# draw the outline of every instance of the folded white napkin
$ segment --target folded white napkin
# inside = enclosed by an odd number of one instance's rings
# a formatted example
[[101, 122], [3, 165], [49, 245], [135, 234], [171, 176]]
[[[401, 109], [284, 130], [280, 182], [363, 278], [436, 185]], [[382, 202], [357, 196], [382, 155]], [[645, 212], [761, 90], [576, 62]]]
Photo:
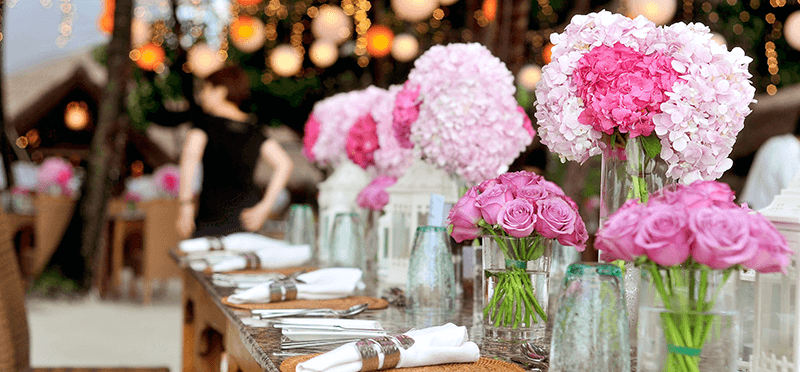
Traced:
[[[220, 238], [224, 248], [223, 250], [245, 252], [254, 251], [266, 248], [284, 247], [288, 245], [286, 241], [269, 238], [265, 236], [253, 233], [243, 232], [228, 235]], [[210, 251], [211, 246], [211, 241], [206, 237], [182, 240], [179, 244], [180, 251], [187, 253]]]
[[[401, 356], [396, 368], [413, 367], [453, 363], [476, 362], [480, 357], [480, 351], [476, 343], [468, 341], [467, 327], [459, 326], [449, 323], [442, 326], [433, 327], [410, 331], [404, 334], [414, 339], [414, 344], [406, 350], [399, 347]], [[296, 372], [358, 372], [362, 367], [361, 357], [353, 341], [338, 348], [297, 365]]]
[[[353, 294], [356, 289], [363, 289], [365, 284], [361, 281], [362, 271], [354, 268], [328, 268], [314, 271], [297, 276], [297, 299], [308, 300], [319, 300], [344, 298]], [[269, 286], [272, 280], [249, 289], [243, 292], [229, 296], [228, 301], [235, 304], [250, 303], [270, 303], [270, 291]]]
[[[260, 264], [260, 268], [265, 269], [274, 269], [294, 267], [302, 265], [308, 262], [311, 258], [312, 253], [310, 245], [306, 244], [304, 245], [285, 245], [278, 247], [271, 247], [260, 249], [252, 253], [259, 257]], [[212, 272], [223, 272], [247, 269], [247, 259], [242, 256], [235, 256], [212, 265]]]

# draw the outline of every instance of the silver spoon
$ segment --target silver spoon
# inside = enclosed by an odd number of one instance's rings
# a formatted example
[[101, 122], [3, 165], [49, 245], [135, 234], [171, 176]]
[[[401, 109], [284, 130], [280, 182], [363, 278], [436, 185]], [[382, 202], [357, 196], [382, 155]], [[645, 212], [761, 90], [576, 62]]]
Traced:
[[305, 309], [294, 312], [286, 311], [275, 313], [263, 313], [256, 310], [252, 311], [253, 315], [259, 317], [259, 319], [266, 319], [301, 315], [310, 316], [325, 316], [348, 317], [361, 313], [369, 307], [369, 303], [364, 303], [356, 305], [344, 310], [324, 309]]

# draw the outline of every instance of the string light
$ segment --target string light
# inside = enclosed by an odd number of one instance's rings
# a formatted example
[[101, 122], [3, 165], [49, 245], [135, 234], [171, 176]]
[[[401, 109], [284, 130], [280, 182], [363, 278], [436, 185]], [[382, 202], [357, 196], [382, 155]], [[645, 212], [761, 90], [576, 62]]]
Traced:
[[60, 35], [56, 39], [56, 45], [60, 48], [64, 47], [67, 43], [71, 37], [72, 33], [73, 20], [75, 12], [75, 7], [70, 0], [61, 0], [61, 4], [60, 9], [62, 14], [61, 21], [59, 27], [59, 31]]
[[[357, 33], [356, 45], [354, 52], [358, 57], [357, 61], [360, 67], [366, 67], [369, 62], [369, 58], [367, 55], [367, 40], [366, 35], [371, 25], [371, 22], [367, 16], [367, 12], [371, 7], [371, 3], [367, 0], [355, 0], [354, 5], [354, 11], [353, 16], [356, 23], [356, 35]], [[341, 3], [345, 6], [345, 0]], [[347, 14], [347, 10], [343, 8], [345, 11]]]
[[[767, 86], [766, 90], [769, 95], [775, 95], [778, 91], [777, 86], [780, 82], [778, 56], [775, 44], [772, 40], [780, 38], [782, 25], [781, 22], [777, 21], [775, 15], [771, 12], [766, 15], [765, 20], [772, 25], [772, 32], [766, 36], [771, 41], [765, 42], [765, 54], [767, 58], [768, 70], [770, 77], [770, 84]], [[780, 7], [785, 5], [785, 1], [780, 2], [775, 0], [771, 0], [769, 4], [773, 7]]]

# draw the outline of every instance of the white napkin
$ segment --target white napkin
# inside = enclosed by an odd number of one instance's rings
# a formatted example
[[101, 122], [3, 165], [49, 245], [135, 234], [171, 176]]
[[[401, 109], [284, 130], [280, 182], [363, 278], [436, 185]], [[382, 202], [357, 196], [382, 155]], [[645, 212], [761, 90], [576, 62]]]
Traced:
[[[400, 348], [400, 360], [396, 368], [413, 367], [453, 363], [476, 362], [480, 357], [480, 351], [476, 343], [468, 341], [467, 328], [449, 323], [442, 326], [432, 327], [419, 330], [414, 330], [404, 333], [416, 342], [407, 350]], [[362, 366], [361, 358], [354, 341], [297, 365], [296, 372], [358, 372]]]
[[[284, 245], [276, 247], [269, 247], [252, 252], [259, 257], [261, 269], [274, 269], [294, 267], [307, 263], [311, 258], [312, 253], [310, 245], [307, 244], [303, 245]], [[223, 272], [247, 269], [247, 260], [241, 256], [236, 256], [224, 260], [218, 263], [213, 264], [211, 268], [213, 272]]]
[[[287, 246], [289, 244], [282, 240], [273, 239], [265, 236], [253, 233], [243, 232], [228, 235], [220, 238], [224, 247], [224, 250], [242, 252], [247, 252], [254, 251], [266, 248], [278, 248]], [[209, 238], [204, 237], [180, 241], [179, 246], [180, 251], [187, 253], [200, 252], [208, 251], [210, 248]]]
[[[308, 300], [319, 300], [344, 298], [353, 294], [356, 289], [363, 289], [364, 284], [361, 280], [362, 270], [353, 268], [328, 268], [314, 271], [297, 276], [297, 299]], [[272, 280], [239, 293], [229, 296], [228, 301], [235, 304], [250, 303], [267, 303], [271, 300], [269, 286]]]

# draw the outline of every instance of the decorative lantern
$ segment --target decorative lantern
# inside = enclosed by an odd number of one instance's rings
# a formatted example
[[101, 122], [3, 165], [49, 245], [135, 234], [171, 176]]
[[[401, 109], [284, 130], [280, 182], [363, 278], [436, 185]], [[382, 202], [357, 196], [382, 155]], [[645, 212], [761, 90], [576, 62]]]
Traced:
[[672, 20], [677, 10], [677, 0], [628, 0], [627, 4], [631, 17], [642, 15], [656, 24], [661, 25], [668, 23]]
[[353, 22], [340, 7], [333, 5], [325, 5], [320, 6], [318, 14], [311, 20], [311, 31], [315, 38], [319, 40], [328, 40], [333, 42], [339, 44], [350, 38], [353, 30]]
[[266, 39], [266, 35], [264, 31], [264, 24], [260, 19], [248, 16], [240, 16], [230, 24], [230, 35], [233, 45], [238, 49], [246, 53], [251, 53], [257, 50], [263, 46]]
[[131, 54], [132, 58], [141, 69], [152, 71], [157, 70], [160, 65], [163, 65], [165, 58], [165, 51], [162, 47], [151, 42], [136, 49]]
[[790, 14], [787, 18], [784, 24], [784, 32], [787, 43], [793, 48], [800, 51], [800, 9]]
[[391, 7], [398, 19], [410, 22], [420, 22], [425, 21], [430, 18], [434, 11], [439, 5], [438, 1], [430, 0], [391, 0]]
[[381, 25], [374, 25], [369, 28], [366, 34], [366, 39], [367, 43], [366, 48], [368, 53], [373, 57], [380, 58], [387, 56], [391, 51], [394, 34], [388, 27]]
[[536, 65], [532, 64], [528, 64], [521, 68], [517, 75], [517, 83], [523, 87], [527, 90], [532, 91], [536, 88], [536, 84], [538, 83], [541, 78], [542, 72], [540, 67]]
[[419, 52], [419, 43], [415, 36], [407, 33], [402, 33], [394, 37], [391, 50], [392, 57], [399, 62], [407, 62], [416, 58]]
[[319, 215], [319, 245], [319, 260], [325, 264], [328, 259], [328, 236], [331, 232], [333, 221], [337, 213], [357, 211], [356, 197], [361, 190], [368, 185], [370, 181], [369, 177], [363, 169], [348, 160], [344, 160], [327, 179], [318, 185], [319, 193], [318, 197]]
[[224, 61], [219, 58], [219, 53], [204, 42], [199, 42], [190, 48], [187, 54], [187, 60], [195, 76], [203, 78], [220, 69], [224, 65]]
[[772, 274], [756, 274], [756, 289], [754, 329], [754, 351], [751, 370], [755, 372], [800, 372], [800, 340], [797, 339], [800, 334], [800, 309], [797, 302], [800, 298], [800, 284], [797, 277], [800, 272], [800, 176], [796, 176], [787, 188], [773, 200], [771, 204], [760, 212], [772, 222], [785, 237], [794, 254], [791, 265], [787, 269], [787, 276], [780, 273]]
[[323, 68], [329, 67], [337, 61], [339, 54], [338, 48], [334, 42], [329, 40], [316, 40], [311, 45], [309, 49], [309, 56], [311, 61], [317, 66]]
[[412, 245], [417, 227], [427, 225], [431, 194], [444, 195], [445, 203], [454, 204], [458, 201], [458, 184], [445, 172], [423, 161], [416, 156], [413, 164], [397, 183], [387, 189], [389, 196], [389, 202], [384, 209], [385, 215], [379, 219], [378, 246], [378, 275], [381, 288], [396, 287], [405, 288]]
[[303, 58], [301, 54], [291, 45], [287, 44], [283, 44], [276, 47], [270, 52], [269, 57], [270, 65], [273, 71], [278, 75], [284, 77], [288, 77], [297, 74], [300, 70], [302, 66]]

